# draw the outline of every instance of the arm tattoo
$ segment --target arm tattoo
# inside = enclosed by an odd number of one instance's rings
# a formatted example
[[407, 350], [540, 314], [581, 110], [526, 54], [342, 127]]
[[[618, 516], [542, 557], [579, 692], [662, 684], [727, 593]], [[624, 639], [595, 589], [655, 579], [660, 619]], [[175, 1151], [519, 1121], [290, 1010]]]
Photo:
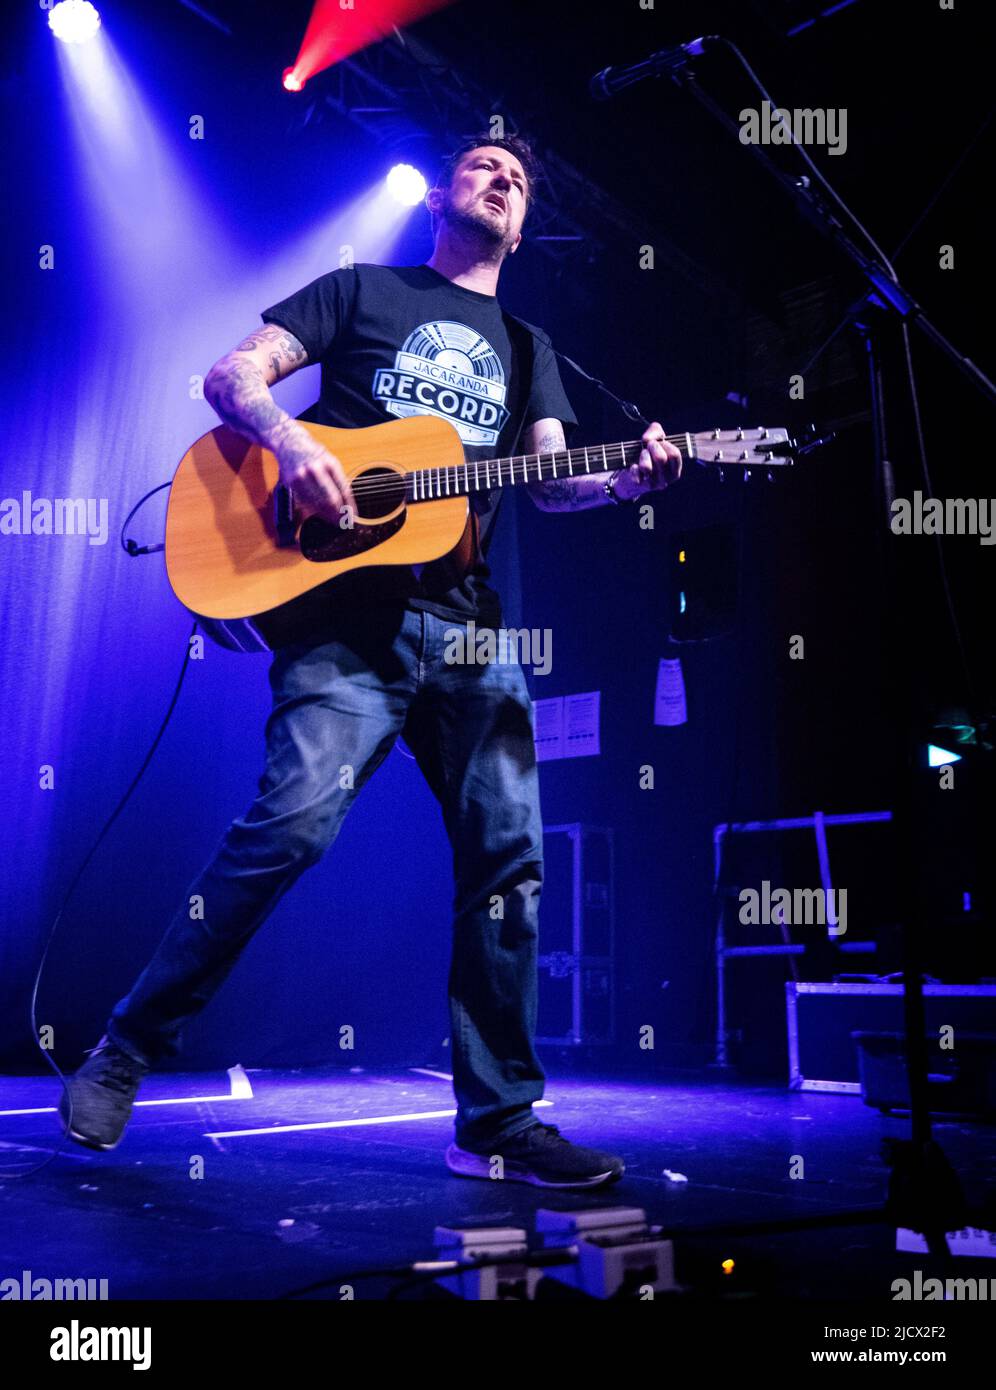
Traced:
[[286, 366], [302, 364], [307, 356], [306, 350], [295, 336], [278, 324], [267, 324], [249, 336], [235, 348], [235, 352], [252, 352], [264, 344], [271, 344], [274, 350], [270, 358], [271, 363], [278, 363], [281, 370]]
[[225, 423], [252, 442], [274, 450], [293, 431], [288, 428], [294, 424], [290, 417], [272, 398], [266, 378], [257, 361], [242, 355], [255, 353], [261, 347], [270, 347], [267, 362], [274, 383], [307, 361], [307, 352], [297, 338], [279, 325], [269, 324], [248, 337], [212, 367], [204, 383], [205, 397]]
[[[604, 472], [600, 474], [569, 476], [547, 479], [535, 486], [540, 497], [542, 509], [549, 511], [569, 511], [587, 509], [604, 504], [608, 500], [604, 494], [604, 484], [609, 474]], [[563, 451], [566, 446], [562, 430], [547, 432], [535, 445], [535, 453]]]

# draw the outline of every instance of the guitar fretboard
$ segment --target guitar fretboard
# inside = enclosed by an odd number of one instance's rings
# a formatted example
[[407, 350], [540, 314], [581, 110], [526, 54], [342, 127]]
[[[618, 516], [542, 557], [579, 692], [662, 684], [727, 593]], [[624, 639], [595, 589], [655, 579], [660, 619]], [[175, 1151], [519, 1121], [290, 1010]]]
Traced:
[[[414, 502], [489, 491], [498, 488], [528, 484], [551, 479], [568, 478], [600, 473], [628, 466], [636, 462], [643, 447], [641, 440], [594, 445], [546, 453], [522, 455], [488, 460], [467, 461], [454, 465], [415, 471], [406, 477], [406, 499]], [[671, 438], [685, 457], [692, 457], [691, 436], [684, 435]]]

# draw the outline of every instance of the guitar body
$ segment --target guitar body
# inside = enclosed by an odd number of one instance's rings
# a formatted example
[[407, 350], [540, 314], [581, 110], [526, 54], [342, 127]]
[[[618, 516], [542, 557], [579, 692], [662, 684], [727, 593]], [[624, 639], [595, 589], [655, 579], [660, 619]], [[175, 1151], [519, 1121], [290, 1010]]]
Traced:
[[[197, 440], [180, 462], [170, 492], [165, 541], [166, 571], [175, 594], [215, 641], [240, 651], [269, 650], [299, 635], [310, 612], [316, 612], [314, 591], [335, 578], [362, 567], [424, 564], [455, 551], [464, 567], [471, 557], [468, 497], [454, 496], [406, 505], [406, 479], [418, 470], [463, 465], [463, 447], [456, 429], [438, 417], [418, 415], [365, 428], [341, 429], [299, 422], [340, 461], [351, 483], [360, 513], [343, 529], [301, 512], [279, 528], [275, 493], [280, 480], [276, 456], [223, 426]], [[326, 614], [335, 597], [324, 593], [320, 598]]]
[[[183, 458], [173, 479], [167, 516], [165, 548], [167, 572], [175, 594], [214, 640], [237, 651], [265, 651], [299, 640], [331, 617], [337, 607], [336, 580], [363, 567], [420, 566], [446, 557], [445, 575], [465, 576], [476, 554], [477, 514], [469, 509], [469, 494], [618, 470], [636, 463], [643, 449], [642, 439], [504, 458], [466, 461], [458, 430], [442, 418], [418, 414], [366, 428], [340, 429], [301, 422], [311, 435], [339, 459], [350, 482], [358, 512], [343, 528], [293, 505], [280, 481], [276, 456], [222, 426], [199, 439]], [[684, 458], [716, 470], [766, 471], [790, 464], [796, 444], [783, 428], [740, 428], [671, 435]], [[826, 441], [817, 440], [802, 447], [807, 451]]]

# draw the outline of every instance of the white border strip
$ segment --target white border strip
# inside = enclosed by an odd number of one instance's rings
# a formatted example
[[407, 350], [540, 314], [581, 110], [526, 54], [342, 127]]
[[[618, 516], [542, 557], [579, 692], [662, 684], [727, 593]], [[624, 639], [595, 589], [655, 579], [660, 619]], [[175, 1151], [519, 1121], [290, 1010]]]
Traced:
[[[227, 1070], [232, 1087], [228, 1094], [168, 1098], [135, 1102], [136, 1108], [141, 1106], [148, 1107], [180, 1104], [211, 1103], [254, 1098], [251, 1084], [247, 1075], [240, 1064]], [[0, 1116], [26, 1115], [54, 1113], [58, 1110], [58, 1106], [0, 1110]]]
[[453, 1116], [457, 1113], [456, 1108], [443, 1110], [390, 1115], [385, 1116], [287, 1125], [280, 1125], [242, 1130], [215, 1132], [206, 1132], [205, 1137], [216, 1139], [265, 1135], [281, 1133], [298, 1132], [394, 1123], [433, 1118], [441, 1118]]
[[[396, 1123], [426, 1119], [451, 1117], [457, 1115], [456, 1107], [451, 1109], [423, 1112], [416, 1112], [364, 1118], [274, 1126], [223, 1132], [206, 1132], [204, 1137], [217, 1139], [266, 1135]], [[551, 1106], [554, 1102], [547, 1100], [533, 1102], [534, 1106]]]

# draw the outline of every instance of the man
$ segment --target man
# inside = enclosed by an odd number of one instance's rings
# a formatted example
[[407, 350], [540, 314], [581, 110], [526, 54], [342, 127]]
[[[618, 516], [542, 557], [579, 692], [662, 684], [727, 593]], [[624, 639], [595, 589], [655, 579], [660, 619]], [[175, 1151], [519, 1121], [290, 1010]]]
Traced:
[[[421, 568], [379, 566], [336, 579], [335, 597], [302, 640], [278, 649], [269, 674], [274, 697], [259, 795], [195, 881], [148, 967], [110, 1015], [105, 1035], [71, 1082], [72, 1119], [64, 1097], [62, 1115], [71, 1137], [93, 1148], [112, 1149], [121, 1137], [143, 1076], [157, 1060], [177, 1053], [182, 1026], [207, 1003], [276, 902], [331, 844], [355, 795], [403, 734], [440, 804], [453, 851], [456, 888], [453, 954], [449, 985], [457, 1123], [446, 1165], [462, 1176], [491, 1177], [500, 1154], [505, 1178], [543, 1186], [590, 1187], [616, 1180], [624, 1170], [620, 1158], [572, 1143], [531, 1113], [545, 1076], [535, 1053], [537, 915], [542, 876], [542, 838], [531, 702], [518, 664], [453, 665], [442, 656], [455, 623], [500, 627], [502, 613], [484, 559], [500, 493], [474, 500], [464, 564], [449, 556]], [[547, 338], [502, 312], [495, 295], [502, 262], [518, 249], [536, 168], [527, 144], [484, 136], [465, 141], [446, 162], [426, 200], [436, 234], [431, 258], [418, 267], [358, 266], [331, 272], [263, 313], [264, 326], [213, 365], [204, 392], [223, 422], [277, 456], [282, 481], [301, 505], [333, 522], [356, 512], [340, 462], [273, 401], [269, 387], [309, 362], [322, 362], [321, 394], [305, 418], [324, 424], [359, 427], [414, 413], [441, 414], [457, 427], [469, 459], [511, 455], [518, 438], [528, 454], [566, 448], [564, 426], [576, 424]], [[556, 512], [632, 498], [678, 477], [681, 457], [655, 422], [647, 431], [638, 463], [610, 474], [546, 480], [529, 489], [539, 508]], [[343, 765], [355, 771], [349, 788], [340, 786]]]

